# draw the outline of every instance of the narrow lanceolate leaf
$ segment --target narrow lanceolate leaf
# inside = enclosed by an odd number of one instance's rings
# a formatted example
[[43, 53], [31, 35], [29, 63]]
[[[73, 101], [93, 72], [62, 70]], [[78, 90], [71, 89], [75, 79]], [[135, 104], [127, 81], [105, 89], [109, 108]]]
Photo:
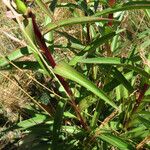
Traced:
[[17, 126], [23, 129], [25, 129], [35, 126], [44, 122], [48, 121], [47, 117], [45, 116], [47, 115], [36, 114], [36, 116], [32, 118], [22, 121], [17, 124]]
[[25, 19], [23, 25], [24, 25], [24, 29], [22, 30], [24, 35], [26, 38], [29, 44], [29, 46], [32, 51], [34, 55], [34, 56], [40, 65], [42, 69], [43, 67], [44, 72], [48, 75], [49, 75], [49, 73], [46, 68], [45, 65], [44, 65], [42, 60], [41, 59], [41, 55], [40, 57], [38, 52], [39, 50], [36, 45], [36, 38], [34, 33], [34, 29], [33, 25], [32, 18], [27, 18], [29, 19]]
[[147, 119], [146, 119], [140, 115], [137, 116], [137, 117], [140, 122], [148, 129], [150, 129], [150, 121]]
[[94, 16], [90, 17], [78, 17], [70, 18], [66, 20], [62, 20], [54, 23], [51, 23], [45, 26], [44, 30], [44, 34], [45, 34], [50, 31], [58, 28], [71, 25], [78, 24], [92, 23], [97, 22], [103, 22], [112, 21], [116, 21], [118, 20], [114, 20], [105, 18], [93, 17]]
[[113, 67], [112, 70], [113, 73], [116, 79], [122, 84], [123, 84], [126, 89], [131, 93], [135, 90], [133, 88], [129, 82], [124, 76], [117, 68]]
[[108, 143], [109, 143], [114, 146], [115, 146], [121, 150], [128, 150], [133, 149], [133, 146], [129, 143], [124, 140], [123, 140], [117, 136], [114, 135], [109, 133], [104, 133], [100, 134], [99, 138], [107, 142]]
[[[75, 44], [77, 45], [73, 44], [71, 45], [73, 49], [73, 45], [74, 47], [75, 48], [81, 50], [85, 52], [91, 53], [97, 49], [95, 48], [97, 48], [101, 45], [113, 38], [116, 34], [115, 32], [110, 32], [112, 33], [109, 33], [101, 37], [99, 37], [94, 40], [90, 43], [88, 43], [90, 44], [86, 46], [79, 44]], [[79, 54], [77, 55], [71, 60], [69, 64], [71, 65], [75, 65], [76, 63], [84, 58], [83, 53], [82, 51], [81, 53], [77, 53]], [[116, 60], [119, 61], [121, 60]]]
[[[119, 85], [122, 83], [120, 81], [115, 78], [117, 77], [114, 77], [111, 81], [104, 86], [103, 90], [106, 92], [110, 92], [111, 91]], [[131, 80], [129, 79], [133, 78], [133, 71], [132, 71], [128, 72], [128, 73], [124, 75], [127, 80]]]
[[1, 57], [0, 58], [0, 67], [4, 67], [4, 66], [9, 64], [9, 61], [13, 61], [24, 56], [30, 55], [31, 54], [31, 50], [28, 49], [28, 47], [23, 47], [21, 48], [16, 50], [9, 54], [10, 55], [5, 56], [5, 58]]
[[82, 42], [81, 41], [70, 34], [66, 32], [56, 31], [56, 32], [62, 36], [63, 36], [67, 39], [69, 40], [67, 41], [78, 44], [82, 44]]
[[104, 101], [113, 107], [117, 109], [118, 109], [117, 105], [101, 90], [93, 83], [84, 76], [78, 72], [66, 63], [64, 62], [60, 62], [59, 65], [58, 63], [54, 69], [54, 72], [57, 74], [62, 76], [66, 78], [76, 82], [80, 84], [86, 88], [90, 91], [92, 92]]
[[34, 44], [36, 45], [36, 37], [34, 33], [33, 23], [32, 22], [32, 18], [27, 18], [29, 19], [24, 20], [24, 23], [23, 21], [25, 31], [28, 36], [29, 39], [30, 37], [30, 39], [33, 43]]
[[[131, 65], [127, 63], [125, 63], [125, 60], [121, 58], [109, 57], [101, 57], [97, 58], [93, 58], [81, 59], [76, 60], [81, 63], [96, 64], [104, 64], [115, 65], [124, 67], [130, 70], [133, 70], [138, 73], [142, 75], [148, 79], [150, 78], [150, 74], [147, 73], [147, 72], [140, 68], [135, 66], [136, 65]], [[127, 61], [129, 61], [128, 59]]]
[[17, 69], [17, 67], [21, 69], [23, 69], [36, 70], [36, 71], [40, 69], [41, 69], [41, 68], [38, 62], [36, 61], [12, 61], [12, 64], [9, 64], [2, 67], [0, 67], [0, 70], [6, 70]]
[[84, 111], [86, 109], [89, 107], [98, 100], [97, 97], [92, 96], [94, 95], [90, 95], [84, 98], [80, 101], [79, 106], [80, 110]]
[[66, 103], [67, 102], [64, 103], [60, 101], [58, 102], [60, 103], [58, 103], [55, 115], [53, 127], [53, 138], [52, 145], [53, 149], [57, 149], [58, 148], [58, 144], [57, 143], [59, 142], [60, 128], [61, 130], [63, 115], [64, 111]]
[[52, 13], [48, 8], [45, 3], [41, 0], [35, 0], [35, 1], [40, 8], [52, 19]]
[[117, 12], [122, 11], [128, 10], [141, 9], [149, 9], [150, 7], [150, 2], [146, 1], [135, 1], [133, 2], [129, 2], [122, 5], [117, 6], [113, 8], [109, 8], [99, 12], [95, 14], [95, 16], [99, 16], [108, 14]]
[[98, 38], [90, 43], [89, 45], [85, 47], [84, 51], [93, 51], [94, 50], [101, 45], [114, 37], [116, 34], [115, 32], [110, 32], [112, 33], [109, 33], [103, 36]]
[[114, 57], [99, 57], [97, 58], [90, 58], [79, 60], [79, 62], [84, 63], [88, 63], [91, 64], [89, 63], [103, 64], [117, 65], [121, 64], [121, 60], [122, 61], [120, 58]]
[[[65, 49], [66, 46], [66, 48], [80, 50], [86, 52], [86, 51], [91, 52], [92, 52], [101, 45], [111, 39], [117, 34], [114, 32], [109, 33], [101, 37], [99, 37], [94, 40], [86, 46], [82, 44], [81, 43], [80, 41], [69, 35], [69, 34], [58, 31], [56, 32], [58, 33], [65, 37], [69, 40], [69, 43], [67, 45], [63, 44], [62, 47], [63, 45]], [[78, 57], [77, 55], [76, 57]]]

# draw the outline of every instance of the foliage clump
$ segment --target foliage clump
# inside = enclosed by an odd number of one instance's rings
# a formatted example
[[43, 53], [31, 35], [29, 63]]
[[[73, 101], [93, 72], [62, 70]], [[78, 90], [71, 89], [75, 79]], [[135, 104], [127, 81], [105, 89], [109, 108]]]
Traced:
[[[16, 50], [4, 56], [0, 56], [0, 67], [3, 86], [5, 93], [1, 92], [1, 103], [6, 110], [7, 106], [13, 110], [17, 111], [18, 118], [7, 125], [4, 125], [7, 120], [7, 116], [3, 118], [1, 138], [5, 141], [6, 137], [12, 132], [13, 138], [2, 147], [5, 148], [10, 145], [14, 148], [23, 149], [82, 149], [88, 150], [105, 149], [150, 149], [149, 140], [149, 119], [150, 73], [149, 63], [150, 59], [149, 50], [150, 46], [149, 38], [150, 2], [146, 1], [114, 1], [110, 0], [106, 1], [75, 0], [69, 1], [45, 1], [39, 0], [31, 1], [17, 0], [13, 1], [3, 1], [7, 8], [12, 13], [7, 16], [15, 21], [21, 33], [10, 38], [18, 41], [19, 46], [15, 45]], [[24, 101], [28, 101], [28, 105], [24, 105]], [[6, 76], [4, 70], [8, 71]], [[24, 41], [20, 40], [20, 37], [24, 39]], [[18, 137], [15, 133], [19, 132]], [[9, 97], [6, 93], [10, 93]]]

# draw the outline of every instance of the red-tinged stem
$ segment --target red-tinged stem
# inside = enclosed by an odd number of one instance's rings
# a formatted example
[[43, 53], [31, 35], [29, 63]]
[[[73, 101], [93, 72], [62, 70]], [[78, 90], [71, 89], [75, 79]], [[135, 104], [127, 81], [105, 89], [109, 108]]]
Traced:
[[108, 3], [109, 6], [112, 7], [113, 7], [113, 6], [116, 2], [116, 0], [109, 0]]
[[[35, 20], [35, 16], [31, 13], [33, 12], [30, 12], [29, 15], [30, 18], [31, 16], [33, 25], [35, 36], [36, 34], [36, 38], [38, 45], [43, 52], [48, 61], [53, 68], [57, 65], [56, 64], [55, 61], [48, 48], [46, 45], [45, 41], [39, 29]], [[67, 82], [60, 76], [57, 75], [57, 77], [60, 81], [62, 85], [63, 85], [69, 96], [73, 95], [72, 94]]]
[[138, 97], [136, 101], [136, 104], [135, 104], [129, 119], [125, 122], [125, 126], [128, 130], [129, 121], [130, 123], [132, 115], [136, 112], [143, 99], [145, 94], [149, 87], [149, 85], [145, 83], [141, 89]]
[[[108, 3], [109, 6], [112, 7], [115, 5], [116, 1], [117, 0], [109, 0]], [[109, 14], [108, 18], [111, 19], [113, 19], [113, 13]], [[109, 21], [108, 24], [108, 26], [112, 26], [113, 25], [112, 21]]]
[[[112, 55], [111, 48], [109, 43], [106, 43], [105, 46], [105, 48], [107, 52], [107, 56], [111, 56]], [[109, 7], [113, 7], [115, 5], [116, 1], [117, 0], [108, 0], [108, 3]], [[107, 25], [107, 26], [112, 27], [113, 23], [113, 21], [109, 21]], [[113, 13], [110, 13], [108, 16], [109, 19], [113, 19]]]
[[28, 16], [29, 14], [29, 18], [30, 16], [32, 18], [33, 28], [34, 28], [34, 32], [36, 36], [37, 43], [40, 48], [43, 52], [48, 61], [53, 68], [57, 65], [56, 64], [50, 52], [49, 51], [48, 47], [47, 47], [44, 39], [36, 23], [35, 18], [35, 16], [31, 13], [33, 12], [29, 12]]
[[[111, 19], [113, 19], [113, 13], [111, 14], [109, 14], [108, 18]], [[108, 23], [108, 26], [112, 26], [113, 24], [112, 20], [111, 22], [110, 20]]]
[[[57, 65], [56, 64], [55, 61], [48, 48], [46, 45], [45, 41], [41, 33], [35, 20], [35, 17], [33, 13], [31, 12], [30, 11], [28, 15], [31, 19], [32, 17], [33, 29], [34, 27], [34, 32], [36, 36], [37, 43], [40, 48], [43, 52], [48, 61], [53, 68]], [[88, 130], [88, 126], [84, 119], [81, 115], [80, 111], [72, 97], [72, 95], [73, 95], [71, 90], [69, 86], [67, 81], [64, 80], [61, 76], [57, 75], [56, 75], [60, 82], [63, 86], [69, 96], [70, 96], [71, 100], [71, 104], [73, 107], [76, 113], [78, 118], [79, 118], [80, 122], [85, 129]]]
[[149, 86], [149, 85], [145, 83], [140, 91], [139, 95], [136, 101], [136, 103], [134, 107], [132, 112], [134, 113], [134, 111], [135, 113], [138, 108], [141, 102], [142, 101], [146, 91], [148, 90]]

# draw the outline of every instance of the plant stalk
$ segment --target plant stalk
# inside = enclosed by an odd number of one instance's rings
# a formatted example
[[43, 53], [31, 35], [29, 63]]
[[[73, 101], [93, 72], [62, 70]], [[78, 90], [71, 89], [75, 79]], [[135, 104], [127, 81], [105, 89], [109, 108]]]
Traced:
[[145, 83], [141, 89], [139, 93], [139, 95], [134, 106], [130, 116], [130, 119], [129, 117], [125, 123], [125, 126], [127, 130], [129, 126], [129, 124], [130, 120], [131, 121], [133, 113], [134, 114], [135, 114], [143, 99], [145, 94], [149, 87], [149, 85]]
[[[44, 56], [45, 56], [52, 67], [53, 69], [56, 65], [56, 63], [48, 48], [45, 43], [44, 39], [41, 33], [35, 20], [35, 17], [33, 13], [31, 12], [30, 11], [28, 15], [31, 19], [32, 17], [33, 29], [34, 27], [34, 32], [36, 36], [37, 43], [40, 48], [43, 52]], [[67, 81], [64, 80], [61, 76], [57, 75], [56, 75], [60, 82], [63, 86], [71, 100], [71, 104], [73, 107], [80, 122], [85, 129], [88, 130], [88, 126], [86, 122], [83, 118], [78, 107], [77, 106], [74, 99], [73, 100], [73, 96], [70, 88], [67, 82]]]

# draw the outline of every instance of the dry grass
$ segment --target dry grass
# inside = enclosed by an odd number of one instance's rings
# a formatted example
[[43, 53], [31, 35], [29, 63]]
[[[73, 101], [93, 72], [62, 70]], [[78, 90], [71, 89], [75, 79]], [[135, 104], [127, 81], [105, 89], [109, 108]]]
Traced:
[[[14, 84], [15, 81], [20, 82], [19, 84], [26, 85], [28, 81], [28, 79], [24, 77], [24, 74], [22, 74], [18, 71], [14, 71], [16, 72], [5, 72], [1, 73], [4, 75], [3, 78], [3, 80], [1, 80], [0, 93], [0, 104], [5, 115], [8, 119], [9, 120], [12, 122], [16, 121], [18, 119], [18, 115], [20, 111], [21, 108], [25, 106], [28, 101], [27, 97], [26, 97], [20, 89], [17, 84]], [[10, 79], [9, 80], [4, 77], [5, 75], [6, 77]], [[15, 75], [12, 74], [15, 73]], [[19, 75], [16, 74], [18, 73]]]
[[15, 41], [11, 39], [5, 34], [11, 35], [11, 36], [16, 38], [17, 39], [21, 39], [22, 37], [22, 36], [19, 31], [18, 25], [12, 20], [7, 18], [6, 15], [6, 8], [5, 8], [3, 3], [1, 1], [0, 4], [0, 54], [5, 54], [9, 53], [13, 50], [23, 45], [19, 44], [21, 43]]
[[[18, 112], [25, 104], [27, 99], [18, 87], [11, 82], [7, 79], [1, 75], [0, 76], [0, 109], [2, 109], [3, 113], [4, 116], [8, 118], [9, 121], [13, 122], [17, 120], [18, 118]], [[14, 50], [18, 48], [23, 46], [23, 43], [19, 42], [20, 41], [23, 39], [21, 33], [17, 24], [13, 21], [12, 20], [7, 18], [5, 12], [6, 14], [6, 8], [5, 8], [3, 3], [1, 1], [0, 3], [0, 57], [4, 56], [10, 53]], [[23, 74], [18, 71], [1, 71], [1, 73], [5, 75], [12, 80], [13, 80], [15, 74], [15, 77], [18, 73], [18, 81], [23, 79], [24, 80]], [[8, 37], [11, 36], [12, 38]]]

